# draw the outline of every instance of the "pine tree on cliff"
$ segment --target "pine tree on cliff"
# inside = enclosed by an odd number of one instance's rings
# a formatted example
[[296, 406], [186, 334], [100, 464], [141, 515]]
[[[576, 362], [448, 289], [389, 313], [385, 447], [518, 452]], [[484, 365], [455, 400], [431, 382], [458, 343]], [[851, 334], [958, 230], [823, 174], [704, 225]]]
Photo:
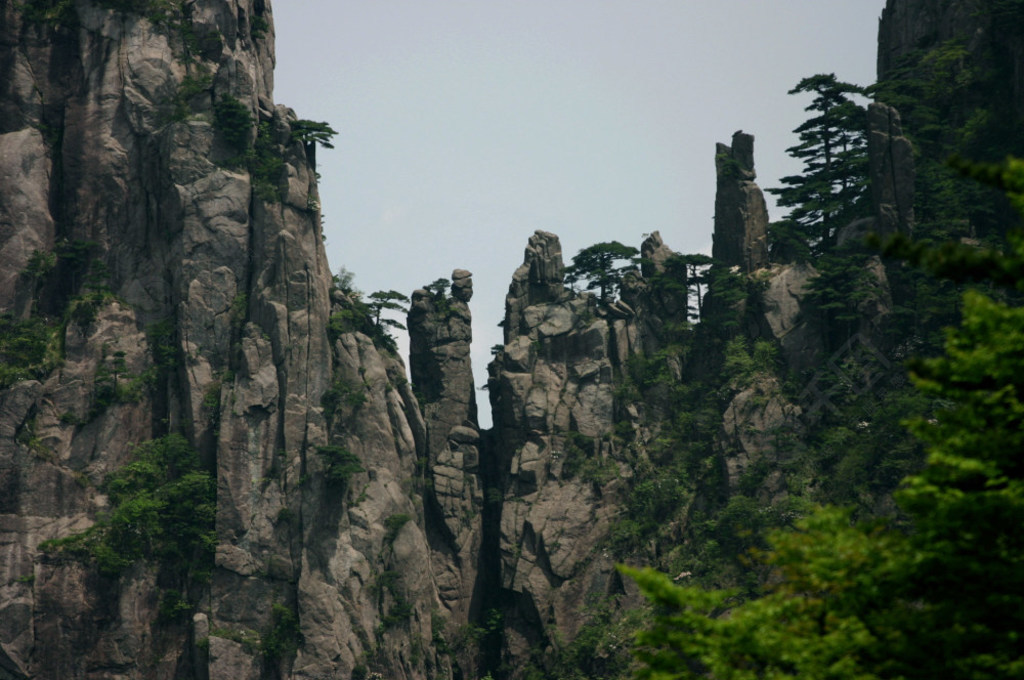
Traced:
[[[640, 680], [792, 678], [866, 679], [871, 678], [965, 678], [992, 680], [1024, 676], [1024, 532], [1024, 330], [1024, 307], [995, 299], [975, 290], [964, 295], [962, 324], [948, 333], [945, 356], [909, 364], [919, 392], [945, 405], [934, 418], [911, 421], [911, 429], [930, 449], [926, 467], [906, 478], [896, 498], [903, 514], [886, 520], [853, 521], [849, 509], [821, 508], [798, 522], [795, 531], [776, 532], [762, 558], [775, 571], [761, 598], [741, 602], [733, 591], [711, 591], [675, 585], [667, 575], [622, 567], [657, 606], [650, 626], [637, 635]], [[983, 250], [953, 242], [941, 248], [911, 248], [897, 237], [895, 250], [937, 273], [968, 281], [986, 273], [989, 283], [1024, 292], [1024, 232], [1011, 235], [1008, 252]], [[998, 166], [968, 167], [970, 173], [1006, 190], [1016, 208], [1024, 215], [1024, 161], [1012, 159]]]
[[[635, 266], [638, 249], [624, 245], [616, 241], [598, 243], [582, 250], [572, 259], [573, 264], [565, 269], [565, 282], [572, 285], [582, 280], [587, 282], [586, 290], [599, 290], [600, 302], [605, 303], [610, 302], [613, 295], [621, 285], [625, 272]], [[625, 265], [616, 265], [616, 262], [626, 261]]]
[[803, 174], [780, 178], [784, 187], [767, 189], [777, 197], [777, 205], [791, 209], [782, 231], [773, 230], [775, 240], [780, 238], [795, 239], [803, 243], [813, 255], [826, 252], [834, 245], [838, 230], [852, 220], [866, 215], [868, 210], [867, 181], [866, 110], [851, 99], [850, 95], [864, 93], [861, 87], [839, 81], [834, 74], [819, 74], [801, 80], [788, 94], [813, 94], [814, 98], [806, 110], [816, 114], [793, 131], [799, 136], [800, 143], [786, 150], [788, 154], [804, 163]]

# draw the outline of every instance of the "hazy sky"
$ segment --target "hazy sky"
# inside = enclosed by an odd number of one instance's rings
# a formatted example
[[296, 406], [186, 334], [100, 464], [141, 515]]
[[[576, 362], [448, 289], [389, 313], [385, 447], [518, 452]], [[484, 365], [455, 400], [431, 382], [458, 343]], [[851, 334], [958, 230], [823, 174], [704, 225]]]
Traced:
[[[736, 129], [755, 134], [755, 164], [762, 189], [801, 169], [784, 154], [810, 100], [785, 94], [804, 76], [833, 72], [842, 80], [867, 85], [874, 80], [877, 25], [883, 0], [305, 0], [273, 6], [277, 35], [276, 101], [294, 108], [300, 118], [328, 121], [338, 132], [334, 149], [317, 152], [328, 259], [334, 272], [343, 266], [355, 274], [355, 285], [365, 292], [394, 289], [406, 294], [460, 267], [474, 272], [474, 360], [478, 386], [484, 382], [490, 346], [500, 343], [505, 294], [529, 236], [538, 228], [560, 235], [565, 261], [592, 243], [614, 240], [638, 247], [646, 233], [658, 230], [668, 245], [680, 252], [710, 252], [713, 221], [715, 142], [728, 142]], [[771, 219], [781, 217], [768, 196]]]

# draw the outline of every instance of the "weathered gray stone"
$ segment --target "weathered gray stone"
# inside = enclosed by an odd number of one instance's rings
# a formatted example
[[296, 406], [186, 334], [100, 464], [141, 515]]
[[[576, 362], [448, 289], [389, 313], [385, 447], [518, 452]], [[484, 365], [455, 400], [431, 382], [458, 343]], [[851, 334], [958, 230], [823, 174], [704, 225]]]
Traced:
[[[777, 446], [780, 438], [797, 435], [801, 428], [799, 418], [801, 411], [799, 407], [789, 403], [783, 396], [777, 379], [773, 376], [758, 375], [752, 383], [736, 393], [724, 412], [719, 442], [725, 462], [729, 487], [735, 491], [746, 473], [751, 472], [758, 462], [769, 463], [768, 469], [777, 469], [779, 453], [785, 448]], [[763, 481], [761, 487], [770, 499], [784, 490], [783, 480], [779, 476]]]
[[903, 135], [899, 114], [894, 107], [875, 102], [868, 105], [868, 146], [872, 199], [876, 218], [875, 231], [882, 235], [898, 233], [910, 235], [914, 220], [914, 197], [915, 169], [912, 143]]
[[[376, 648], [394, 678], [425, 678], [426, 664], [409, 662], [411, 640], [431, 638], [430, 619], [438, 599], [430, 578], [431, 550], [421, 532], [422, 504], [413, 491], [417, 457], [425, 450], [426, 429], [401, 363], [358, 334], [346, 333], [330, 348], [326, 328], [334, 295], [321, 238], [312, 150], [290, 140], [294, 112], [272, 103], [273, 31], [269, 3], [262, 0], [204, 0], [189, 4], [184, 18], [162, 23], [94, 3], [72, 3], [80, 30], [25, 23], [20, 4], [0, 8], [0, 255], [0, 311], [25, 315], [41, 308], [59, 318], [65, 298], [81, 294], [85, 272], [58, 261], [61, 283], [21, 276], [32, 254], [79, 244], [88, 271], [114, 294], [97, 306], [94, 317], [66, 324], [62, 362], [49, 376], [0, 391], [0, 671], [32, 677], [77, 678], [88, 667], [92, 678], [173, 678], [193, 667], [197, 677], [244, 678], [346, 676], [365, 654], [383, 615], [371, 575], [392, 569], [408, 571], [413, 623], [387, 634], [388, 643]], [[135, 444], [168, 432], [182, 432], [217, 471], [217, 564], [210, 584], [189, 584], [200, 607], [188, 626], [158, 621], [159, 588], [142, 567], [116, 581], [120, 596], [80, 563], [43, 561], [36, 548], [41, 541], [83, 531], [109, 503], [98, 484], [128, 460]], [[214, 101], [231, 95], [255, 116], [248, 138], [254, 140], [258, 122], [269, 123], [271, 150], [283, 160], [280, 177], [269, 177], [283, 201], [261, 201], [247, 169], [222, 167], [236, 152], [210, 122]], [[306, 644], [278, 670], [262, 659], [257, 646], [223, 638], [217, 631], [266, 631], [275, 602], [296, 608]], [[321, 446], [351, 450], [366, 471], [353, 475], [344, 491], [325, 482]], [[112, 369], [123, 380], [151, 375], [137, 398], [96, 408], [93, 394]], [[174, 107], [185, 78], [209, 73], [212, 86], [188, 100], [183, 121]], [[324, 416], [320, 395], [343, 381], [340, 413]], [[388, 516], [413, 517], [391, 548], [384, 546]], [[348, 505], [372, 509], [365, 529], [349, 523]], [[154, 348], [147, 330], [156, 321], [169, 330]], [[260, 38], [251, 33], [257, 17], [271, 24]], [[474, 463], [470, 444], [458, 444], [465, 465]], [[467, 280], [457, 276], [461, 294], [468, 299]], [[193, 644], [208, 637], [209, 654]]]
[[[609, 558], [596, 552], [616, 511], [614, 474], [600, 487], [563, 471], [568, 433], [575, 432], [596, 442], [591, 453], [607, 468], [627, 475], [619, 450], [603, 440], [615, 426], [615, 375], [626, 357], [637, 349], [637, 309], [618, 301], [609, 309], [599, 309], [591, 293], [574, 295], [562, 285], [561, 250], [556, 236], [539, 231], [530, 240], [522, 266], [516, 271], [506, 299], [505, 346], [490, 367], [490, 393], [494, 418], [494, 454], [508, 480], [497, 539], [502, 561], [494, 582], [513, 592], [514, 610], [506, 613], [506, 652], [514, 657], [527, 653], [531, 643], [520, 635], [523, 626], [536, 625], [541, 616], [545, 625], [569, 640], [579, 624], [578, 604], [582, 589], [598, 595], [607, 594], [607, 575], [613, 567]], [[667, 259], [671, 251], [657, 251]]]
[[13, 312], [20, 317], [28, 312], [27, 306], [32, 291], [24, 289], [28, 286], [34, 286], [35, 281], [25, 281], [19, 289], [18, 281], [34, 252], [47, 253], [52, 251], [54, 246], [54, 221], [48, 210], [51, 168], [50, 156], [40, 131], [33, 128], [0, 134], [0, 312]]
[[665, 262], [676, 254], [664, 242], [659, 232], [654, 230], [641, 244], [641, 273], [644, 278], [650, 278], [656, 274], [665, 272]]
[[798, 373], [815, 365], [820, 361], [824, 350], [820, 329], [803, 311], [802, 303], [806, 296], [810, 282], [818, 273], [810, 264], [802, 263], [794, 265], [784, 265], [773, 267], [767, 286], [761, 298], [764, 322], [769, 335], [779, 343], [784, 361], [791, 371]]
[[441, 524], [427, 523], [427, 531], [437, 537], [434, 547], [436, 558], [435, 577], [445, 584], [440, 593], [445, 610], [456, 620], [468, 620], [478, 577], [476, 567], [482, 536], [483, 484], [480, 467], [481, 456], [470, 348], [472, 336], [470, 311], [467, 304], [472, 296], [472, 275], [467, 270], [457, 269], [452, 272], [452, 296], [442, 301], [426, 290], [414, 291], [408, 319], [411, 378], [423, 398], [421, 405], [426, 429], [426, 465], [431, 483], [424, 500], [434, 509], [427, 517], [441, 519]]
[[551, 233], [538, 230], [530, 238], [524, 254], [524, 262], [513, 275], [513, 280], [506, 298], [506, 312], [504, 324], [506, 344], [512, 338], [527, 330], [522, 325], [523, 310], [529, 306], [559, 301], [567, 297], [568, 292], [564, 286], [564, 268], [560, 242], [557, 236]]
[[733, 134], [732, 147], [722, 144], [716, 145], [716, 163], [717, 185], [715, 204], [715, 220], [712, 256], [727, 266], [739, 266], [747, 273], [762, 268], [768, 263], [767, 238], [768, 217], [766, 205], [761, 190], [753, 181], [756, 176], [753, 161], [753, 136], [739, 131]]

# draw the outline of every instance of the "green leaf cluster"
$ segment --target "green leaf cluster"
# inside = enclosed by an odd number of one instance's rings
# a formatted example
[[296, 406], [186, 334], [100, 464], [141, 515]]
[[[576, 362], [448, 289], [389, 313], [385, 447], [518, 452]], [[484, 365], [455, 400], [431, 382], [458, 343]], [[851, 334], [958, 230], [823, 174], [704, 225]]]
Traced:
[[397, 320], [383, 316], [385, 311], [396, 311], [405, 312], [409, 298], [400, 292], [391, 290], [371, 292], [365, 303], [357, 292], [351, 292], [341, 309], [330, 317], [327, 329], [328, 337], [332, 345], [342, 334], [359, 332], [369, 336], [376, 346], [392, 353], [397, 352], [397, 345], [390, 333], [391, 329], [405, 330], [405, 326]]
[[62, 326], [47, 318], [35, 316], [22, 320], [16, 319], [9, 314], [0, 315], [0, 389], [22, 380], [43, 378], [59, 364]]
[[771, 244], [775, 253], [786, 250], [788, 255], [821, 254], [834, 246], [838, 230], [854, 219], [866, 215], [869, 210], [867, 191], [867, 117], [864, 109], [850, 97], [864, 92], [862, 87], [839, 81], [834, 74], [819, 74], [801, 80], [788, 94], [810, 94], [814, 97], [806, 109], [816, 114], [793, 130], [801, 141], [786, 152], [804, 163], [802, 174], [780, 178], [782, 187], [767, 190], [777, 196], [777, 205], [791, 209], [784, 224], [771, 230], [770, 235], [773, 239], [783, 239], [783, 249], [778, 242]]
[[140, 444], [135, 450], [132, 461], [109, 476], [102, 487], [109, 497], [111, 509], [98, 517], [96, 523], [83, 533], [45, 543], [40, 547], [49, 552], [85, 558], [95, 563], [101, 574], [115, 576], [140, 560], [154, 560], [179, 571], [202, 577], [211, 571], [216, 537], [214, 526], [216, 502], [216, 487], [212, 475], [201, 466], [198, 455], [181, 435], [171, 434]]
[[325, 477], [330, 484], [346, 486], [353, 475], [365, 471], [358, 457], [346, 448], [334, 445], [328, 446], [317, 446], [316, 451], [323, 461], [325, 466]]
[[23, 15], [27, 21], [59, 27], [72, 27], [77, 25], [78, 18], [74, 0], [26, 0], [25, 2], [16, 3], [15, 7], [22, 11]]
[[[280, 181], [284, 166], [281, 147], [274, 141], [273, 129], [269, 122], [260, 122], [257, 126], [249, 107], [231, 95], [224, 95], [214, 105], [214, 126], [226, 144], [236, 155], [224, 163], [232, 167], [243, 166], [250, 173], [253, 191], [256, 196], [265, 202], [279, 202], [281, 198]], [[254, 141], [250, 141], [255, 124], [256, 134]]]
[[384, 539], [384, 543], [388, 545], [392, 545], [401, 529], [413, 518], [409, 515], [404, 513], [389, 515], [385, 520], [385, 527], [386, 531]]
[[552, 646], [532, 650], [530, 660], [521, 676], [529, 680], [539, 680], [543, 678], [557, 678], [569, 680], [601, 679], [625, 677], [635, 664], [632, 660], [629, 651], [633, 631], [644, 621], [645, 613], [638, 609], [623, 610], [619, 596], [603, 597], [591, 596], [579, 614], [583, 622], [572, 641], [567, 643], [558, 641]]
[[[610, 303], [621, 286], [625, 272], [635, 267], [638, 250], [615, 241], [598, 243], [583, 249], [574, 257], [570, 266], [565, 268], [565, 282], [571, 286], [582, 281], [586, 283], [585, 290], [598, 290], [601, 303]], [[616, 264], [623, 261], [626, 264]]]
[[301, 119], [290, 122], [291, 132], [291, 139], [306, 144], [318, 144], [323, 147], [329, 149], [333, 149], [334, 147], [331, 141], [338, 133], [327, 123]]
[[254, 122], [253, 116], [248, 106], [244, 104], [232, 95], [224, 95], [218, 99], [214, 106], [214, 127], [220, 134], [228, 146], [241, 156], [249, 149], [249, 140]]
[[296, 652], [303, 640], [298, 615], [295, 610], [279, 603], [273, 603], [271, 610], [271, 621], [269, 626], [260, 637], [259, 649], [268, 661], [276, 661]]

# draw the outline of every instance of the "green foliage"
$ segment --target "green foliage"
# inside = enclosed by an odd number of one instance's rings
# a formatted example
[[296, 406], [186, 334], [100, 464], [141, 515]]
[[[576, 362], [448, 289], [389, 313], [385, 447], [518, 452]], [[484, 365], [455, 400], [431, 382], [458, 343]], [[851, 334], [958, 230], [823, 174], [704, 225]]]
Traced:
[[52, 320], [36, 316], [23, 320], [16, 320], [9, 314], [2, 314], [0, 318], [0, 389], [23, 380], [44, 378], [60, 363], [61, 326]]
[[385, 520], [385, 525], [386, 531], [384, 541], [385, 544], [390, 545], [393, 543], [402, 527], [412, 519], [408, 514], [401, 513], [388, 516]]
[[598, 441], [577, 432], [570, 431], [565, 434], [565, 438], [561, 476], [564, 479], [576, 478], [600, 488], [619, 475], [619, 469], [615, 461], [601, 455]]
[[769, 250], [771, 261], [776, 262], [809, 262], [812, 258], [812, 251], [803, 229], [798, 222], [788, 219], [784, 219], [768, 224], [768, 234]]
[[561, 474], [562, 479], [572, 479], [578, 475], [586, 461], [595, 455], [595, 440], [578, 432], [571, 431], [565, 433]]
[[270, 202], [279, 202], [282, 198], [279, 184], [284, 167], [284, 162], [281, 156], [281, 150], [273, 140], [273, 135], [270, 123], [264, 121], [258, 125], [258, 134], [253, 148], [248, 151], [245, 158], [246, 165], [251, 175], [254, 194], [263, 201]]
[[[115, 299], [108, 285], [109, 272], [104, 261], [93, 256], [98, 246], [97, 242], [81, 240], [60, 240], [52, 252], [34, 251], [21, 275], [34, 279], [36, 292], [45, 287], [54, 287], [55, 294], [43, 306], [38, 299], [33, 307], [33, 315], [25, 319], [16, 319], [9, 314], [0, 315], [0, 388], [21, 380], [42, 378], [59, 365], [62, 357], [65, 326], [70, 321], [84, 327], [91, 323], [100, 307]], [[40, 308], [48, 306], [53, 315], [39, 313]]]
[[191, 102], [196, 97], [209, 91], [213, 78], [208, 69], [203, 69], [195, 72], [187, 73], [180, 84], [171, 102], [173, 108], [169, 118], [173, 122], [178, 122], [186, 120], [192, 112]]
[[111, 509], [98, 517], [96, 523], [84, 532], [66, 538], [46, 542], [40, 547], [46, 551], [86, 559], [95, 563], [101, 574], [114, 577], [141, 559], [157, 560], [170, 568], [202, 577], [211, 571], [216, 537], [214, 526], [216, 497], [214, 479], [202, 468], [197, 454], [181, 435], [172, 434], [138, 445], [132, 461], [109, 476], [103, 487], [109, 499]]
[[866, 117], [864, 109], [851, 99], [850, 95], [863, 93], [863, 88], [836, 80], [835, 74], [821, 74], [802, 79], [789, 94], [813, 94], [814, 98], [806, 110], [817, 114], [793, 130], [801, 141], [786, 151], [804, 163], [804, 174], [780, 178], [783, 187], [767, 189], [776, 196], [779, 206], [791, 208], [784, 227], [772, 230], [770, 234], [795, 243], [784, 243], [782, 250], [801, 254], [804, 246], [815, 254], [826, 252], [834, 245], [837, 231], [853, 219], [868, 214], [869, 204], [866, 189], [867, 184]]
[[736, 387], [741, 388], [748, 386], [757, 373], [774, 373], [776, 366], [777, 347], [771, 342], [762, 338], [755, 341], [752, 350], [749, 341], [745, 336], [737, 336], [726, 343], [724, 354], [723, 376], [727, 382], [732, 382]]
[[183, 595], [178, 590], [170, 589], [162, 593], [158, 609], [158, 616], [161, 621], [166, 622], [171, 622], [185, 620], [194, 608]]
[[[400, 572], [392, 570], [388, 570], [379, 574], [373, 585], [371, 590], [378, 595], [378, 605], [383, 615], [381, 619], [382, 630], [387, 630], [408, 621], [412, 615], [413, 607], [407, 598], [404, 590], [401, 586], [402, 576]], [[385, 603], [385, 595], [389, 595], [391, 601], [386, 614], [383, 610]]]
[[342, 486], [346, 486], [353, 475], [365, 471], [358, 457], [347, 449], [336, 445], [329, 446], [317, 446], [316, 451], [323, 461], [325, 466], [325, 477], [329, 484]]
[[265, 202], [277, 202], [281, 200], [280, 181], [284, 166], [281, 149], [275, 141], [271, 124], [267, 122], [261, 122], [257, 125], [255, 141], [250, 145], [250, 139], [255, 121], [249, 107], [230, 95], [225, 95], [214, 104], [214, 126], [225, 142], [237, 155], [225, 163], [230, 166], [243, 165], [250, 173], [253, 191], [256, 196]]
[[355, 274], [347, 269], [346, 267], [342, 266], [333, 278], [334, 287], [340, 290], [347, 295], [359, 297], [363, 294], [354, 285], [354, 278]]
[[[663, 264], [663, 271], [656, 271], [647, 278], [651, 295], [672, 311], [672, 308], [685, 307], [687, 320], [698, 322], [702, 313], [704, 296], [709, 280], [708, 272], [713, 262], [710, 256], [699, 254], [676, 254], [666, 259]], [[695, 306], [691, 304], [691, 300], [696, 302]]]
[[397, 321], [382, 317], [382, 312], [386, 310], [406, 312], [406, 307], [402, 303], [409, 303], [409, 297], [392, 289], [388, 291], [379, 291], [372, 293], [368, 296], [368, 306], [374, 325], [380, 327], [387, 326], [404, 330], [405, 326]]
[[[245, 629], [240, 630], [223, 628], [213, 628], [210, 632], [210, 637], [216, 637], [233, 641], [241, 645], [249, 653], [254, 653], [261, 650], [261, 641], [259, 633], [253, 630]], [[209, 640], [207, 639], [207, 649], [209, 646]]]
[[35, 250], [29, 260], [24, 273], [33, 278], [42, 278], [49, 274], [54, 268], [57, 262], [56, 253], [43, 251]]
[[148, 11], [152, 5], [159, 4], [167, 4], [159, 0], [98, 0], [98, 5], [121, 12], [129, 12], [142, 13]]
[[578, 630], [573, 640], [567, 644], [557, 643], [542, 649], [533, 649], [530, 661], [522, 676], [528, 678], [557, 678], [570, 680], [626, 678], [634, 665], [629, 653], [631, 636], [644, 620], [645, 613], [638, 609], [623, 610], [618, 597], [591, 597], [579, 614], [585, 622]]
[[[925, 397], [945, 405], [931, 417], [914, 420], [912, 430], [929, 447], [926, 467], [908, 477], [895, 497], [913, 530], [906, 532], [883, 520], [854, 521], [849, 510], [824, 507], [797, 521], [796, 530], [772, 534], [762, 562], [775, 571], [762, 597], [744, 602], [733, 592], [678, 586], [656, 571], [624, 569], [657, 606], [654, 623], [638, 635], [641, 678], [814, 678], [935, 677], [1002, 678], [1019, 676], [1024, 663], [1019, 640], [1024, 624], [1024, 457], [1024, 309], [970, 290], [964, 296], [962, 325], [948, 333], [944, 357], [911, 362], [913, 381]], [[1011, 269], [1024, 261], [1024, 239], [1017, 237], [1004, 262]], [[1024, 167], [1006, 164], [1011, 186], [1024, 187]], [[750, 512], [739, 512], [736, 525], [750, 525]]]
[[806, 299], [820, 316], [821, 325], [826, 335], [827, 348], [834, 351], [857, 332], [860, 321], [863, 317], [860, 307], [865, 301], [881, 294], [879, 281], [868, 267], [868, 256], [857, 249], [834, 249], [818, 258], [813, 262], [819, 274], [809, 281]]
[[368, 399], [363, 386], [341, 379], [335, 381], [323, 395], [321, 401], [326, 417], [331, 419], [344, 407], [355, 409], [366, 403]]
[[145, 390], [152, 382], [153, 372], [148, 372], [141, 375], [134, 375], [129, 372], [125, 360], [126, 352], [119, 350], [110, 353], [106, 344], [103, 348], [103, 355], [94, 375], [94, 392], [89, 416], [90, 420], [112, 404], [136, 403], [141, 399]]
[[176, 329], [172, 320], [168, 319], [156, 322], [147, 327], [146, 332], [153, 355], [155, 367], [161, 372], [167, 372], [176, 368], [179, 363], [179, 350], [176, 340]]
[[370, 308], [359, 300], [354, 300], [350, 305], [331, 315], [328, 322], [327, 331], [329, 340], [333, 344], [344, 334], [358, 332], [365, 332], [370, 326]]
[[[342, 334], [358, 332], [369, 336], [376, 346], [388, 352], [397, 353], [397, 345], [390, 333], [390, 329], [405, 329], [404, 325], [397, 321], [383, 316], [384, 310], [404, 311], [405, 307], [399, 303], [408, 302], [408, 297], [396, 291], [378, 291], [371, 294], [368, 302], [363, 302], [355, 291], [349, 293], [342, 309], [332, 315], [328, 323], [327, 331], [330, 342], [335, 343]], [[348, 278], [347, 286], [351, 286], [351, 274], [343, 269]]]
[[250, 108], [232, 95], [223, 95], [214, 105], [214, 128], [219, 132], [226, 144], [238, 154], [242, 156], [249, 148], [249, 141], [254, 121]]
[[[586, 282], [585, 290], [599, 290], [599, 298], [602, 303], [610, 302], [621, 285], [625, 272], [635, 266], [638, 253], [637, 249], [613, 241], [599, 243], [583, 249], [572, 259], [573, 264], [565, 268], [565, 280], [567, 284], [574, 285], [582, 280]], [[622, 265], [615, 264], [622, 261], [627, 261]]]
[[291, 139], [307, 145], [314, 144], [318, 144], [325, 148], [333, 149], [332, 138], [338, 133], [327, 123], [301, 119], [291, 122]]
[[73, 27], [78, 25], [78, 18], [74, 0], [28, 0], [14, 5], [21, 10], [26, 21], [58, 27]]
[[962, 182], [945, 161], [955, 153], [986, 162], [1003, 161], [1007, 155], [1024, 156], [1024, 132], [1012, 89], [1004, 86], [1014, 78], [1015, 60], [1004, 53], [1006, 32], [1017, 28], [1011, 18], [1020, 14], [1018, 0], [983, 0], [976, 7], [992, 38], [992, 48], [981, 50], [970, 47], [964, 39], [921, 41], [918, 49], [907, 54], [887, 69], [886, 78], [870, 88], [872, 96], [899, 109], [905, 133], [915, 145], [915, 238], [936, 244], [969, 236], [985, 243], [1000, 239], [1014, 216], [998, 192], [980, 184]]
[[446, 278], [438, 278], [429, 284], [425, 285], [424, 289], [431, 293], [435, 301], [441, 301], [446, 299], [452, 282]]
[[271, 610], [271, 622], [269, 628], [261, 635], [259, 646], [260, 650], [268, 661], [276, 661], [295, 653], [303, 640], [298, 615], [295, 610], [279, 603], [273, 603]]
[[713, 298], [714, 304], [708, 304], [707, 299], [702, 308], [701, 321], [705, 329], [705, 337], [709, 340], [730, 338], [739, 329], [741, 317], [741, 304], [748, 296], [748, 282], [744, 276], [716, 263], [704, 274], [708, 284], [708, 298]]
[[250, 35], [255, 41], [263, 38], [269, 30], [270, 26], [266, 18], [260, 14], [253, 14], [250, 18]]

